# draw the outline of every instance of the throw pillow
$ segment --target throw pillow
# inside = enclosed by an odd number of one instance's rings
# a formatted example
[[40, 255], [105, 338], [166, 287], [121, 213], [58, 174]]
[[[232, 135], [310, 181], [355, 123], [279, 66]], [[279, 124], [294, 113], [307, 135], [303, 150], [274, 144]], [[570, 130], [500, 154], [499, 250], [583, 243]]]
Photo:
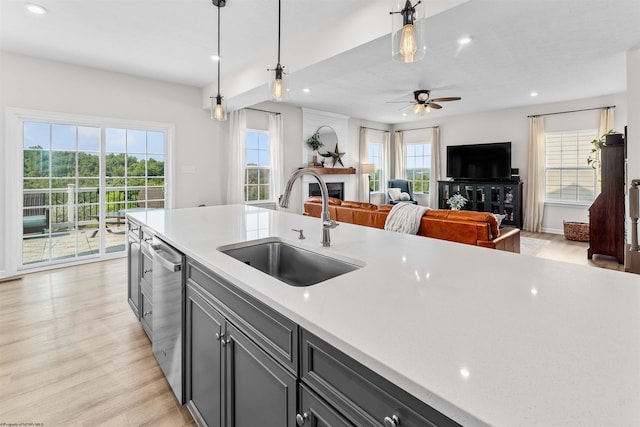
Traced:
[[498, 224], [498, 229], [501, 225], [501, 223], [506, 216], [507, 215], [499, 214], [493, 214], [496, 219]]
[[406, 192], [401, 192], [399, 200], [400, 199], [402, 201], [409, 201], [411, 199], [409, 194]]
[[395, 201], [400, 200], [401, 190], [400, 188], [389, 188], [388, 191], [389, 197], [390, 195], [391, 200]]

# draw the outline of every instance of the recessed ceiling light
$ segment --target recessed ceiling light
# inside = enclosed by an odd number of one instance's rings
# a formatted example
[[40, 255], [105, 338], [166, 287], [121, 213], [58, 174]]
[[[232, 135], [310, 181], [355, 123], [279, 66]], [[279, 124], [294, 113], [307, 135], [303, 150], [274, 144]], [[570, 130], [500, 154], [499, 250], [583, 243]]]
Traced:
[[458, 41], [458, 44], [462, 46], [468, 44], [473, 40], [472, 37], [468, 36], [463, 36], [465, 37], [461, 37]]
[[536, 97], [540, 94], [539, 93], [534, 91], [535, 92], [531, 92], [530, 95], [532, 97]]
[[39, 5], [31, 3], [27, 3], [25, 6], [29, 12], [33, 13], [34, 14], [42, 15], [47, 13], [47, 10], [43, 7]]
[[402, 113], [401, 115], [404, 117], [408, 116], [407, 115], [407, 113]]
[[305, 93], [310, 93], [311, 91], [311, 89], [309, 88], [304, 88], [303, 91]]
[[212, 61], [216, 62], [221, 60], [221, 56], [215, 55], [211, 55], [210, 58]]

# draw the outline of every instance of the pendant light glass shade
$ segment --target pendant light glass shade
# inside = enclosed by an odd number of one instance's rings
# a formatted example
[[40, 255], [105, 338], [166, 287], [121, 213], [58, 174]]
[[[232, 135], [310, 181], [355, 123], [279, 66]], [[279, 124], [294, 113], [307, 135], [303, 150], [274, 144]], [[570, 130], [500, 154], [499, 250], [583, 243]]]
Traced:
[[268, 68], [268, 71], [274, 72], [269, 82], [269, 100], [279, 102], [285, 99], [288, 94], [288, 88], [286, 85], [284, 69], [280, 62], [281, 38], [281, 0], [278, 0], [278, 46], [277, 65], [273, 68]]
[[412, 2], [411, 0], [393, 0], [390, 14], [392, 19], [392, 58], [396, 61], [406, 63], [415, 62], [420, 60], [425, 56], [426, 50], [426, 38], [425, 27], [426, 22], [424, 10], [424, 5], [421, 0]]
[[210, 97], [211, 101], [211, 119], [219, 121], [225, 121], [227, 117], [227, 111], [225, 98], [220, 95], [216, 95], [218, 96]]
[[278, 102], [282, 101], [287, 98], [288, 94], [288, 80], [283, 68], [279, 63], [273, 68], [268, 68], [269, 74], [269, 99], [272, 101]]

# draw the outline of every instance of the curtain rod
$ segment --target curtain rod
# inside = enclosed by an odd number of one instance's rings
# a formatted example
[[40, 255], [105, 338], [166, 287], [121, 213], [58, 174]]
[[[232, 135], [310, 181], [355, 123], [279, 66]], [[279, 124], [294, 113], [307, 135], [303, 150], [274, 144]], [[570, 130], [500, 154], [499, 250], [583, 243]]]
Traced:
[[278, 115], [282, 115], [280, 114], [282, 113], [278, 112], [271, 111], [259, 109], [249, 107], [245, 107], [244, 109], [249, 110], [257, 111], [259, 112], [270, 113]]
[[591, 108], [575, 110], [566, 111], [550, 113], [532, 115], [526, 116], [529, 118], [553, 115], [571, 113], [577, 112], [581, 112], [594, 110], [607, 109], [614, 108], [617, 106], [613, 105], [611, 106], [599, 107], [595, 108]]
[[395, 132], [400, 131], [402, 132], [407, 131], [425, 130], [427, 129], [436, 129], [440, 127], [438, 126], [432, 126], [428, 127], [416, 128], [408, 129], [404, 129], [398, 130]]
[[366, 129], [379, 131], [386, 132], [391, 132], [388, 130], [373, 128], [365, 126], [359, 126], [362, 128]]

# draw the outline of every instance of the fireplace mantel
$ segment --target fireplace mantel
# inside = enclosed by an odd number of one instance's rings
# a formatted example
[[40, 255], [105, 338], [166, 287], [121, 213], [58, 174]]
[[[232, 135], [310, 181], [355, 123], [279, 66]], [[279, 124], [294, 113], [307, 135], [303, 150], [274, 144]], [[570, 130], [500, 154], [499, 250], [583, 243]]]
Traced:
[[352, 167], [346, 168], [339, 168], [317, 167], [313, 167], [309, 166], [308, 168], [315, 170], [317, 173], [322, 174], [354, 174], [356, 173], [356, 169]]

